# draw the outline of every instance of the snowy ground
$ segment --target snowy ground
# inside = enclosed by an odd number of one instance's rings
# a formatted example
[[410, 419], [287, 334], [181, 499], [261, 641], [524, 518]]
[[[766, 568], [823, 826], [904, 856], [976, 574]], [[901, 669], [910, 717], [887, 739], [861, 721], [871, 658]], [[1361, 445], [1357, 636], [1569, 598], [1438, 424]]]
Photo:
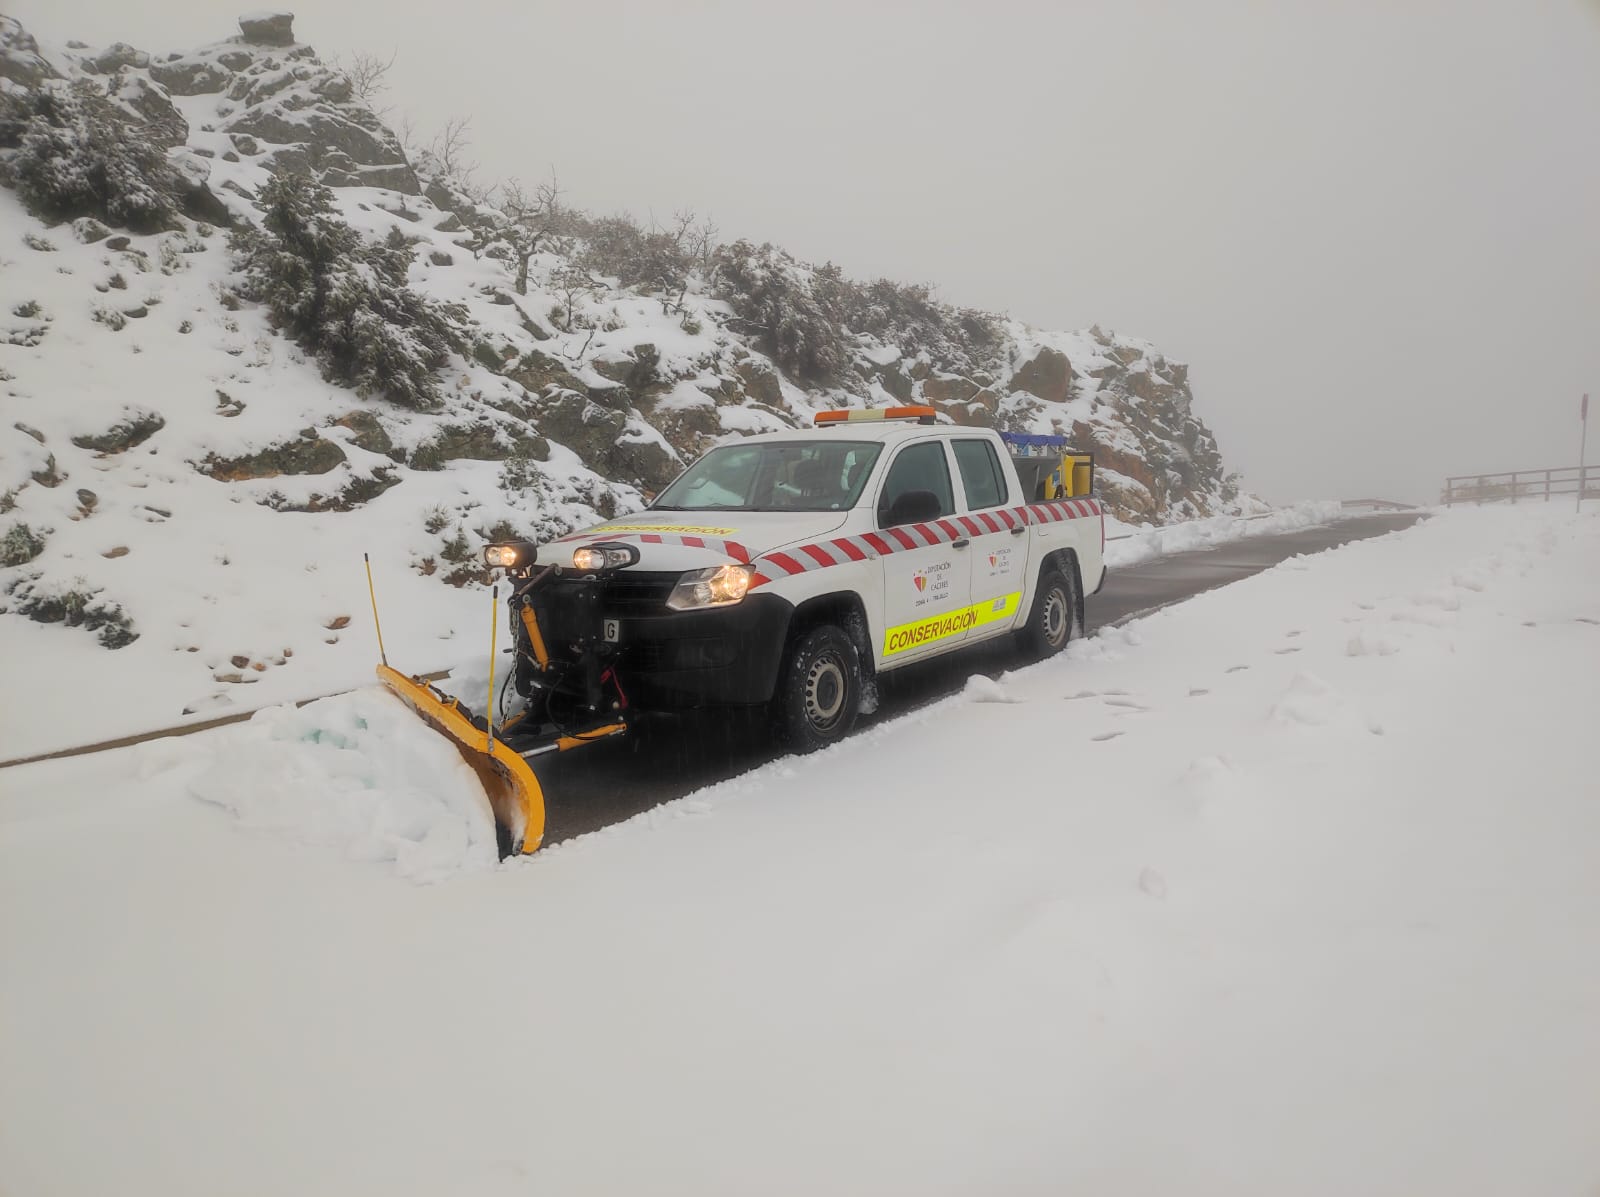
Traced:
[[816, 758], [783, 760], [603, 832], [497, 868], [483, 849], [487, 816], [450, 752], [402, 733], [394, 702], [371, 690], [197, 737], [0, 773], [0, 1191], [31, 1194], [672, 1193], [1593, 1193], [1600, 1184], [1600, 779], [1600, 516], [1488, 508], [1445, 513], [1408, 531], [1299, 559], [1081, 644], [1066, 655], [884, 724]]

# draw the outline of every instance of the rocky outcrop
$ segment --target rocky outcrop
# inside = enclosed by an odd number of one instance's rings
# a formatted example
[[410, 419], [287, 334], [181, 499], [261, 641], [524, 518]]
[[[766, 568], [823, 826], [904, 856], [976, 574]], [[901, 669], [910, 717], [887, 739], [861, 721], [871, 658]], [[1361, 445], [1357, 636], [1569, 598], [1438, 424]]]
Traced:
[[[396, 137], [370, 109], [354, 100], [349, 77], [319, 61], [311, 47], [294, 42], [291, 13], [271, 12], [240, 18], [241, 37], [189, 54], [173, 54], [161, 59], [123, 43], [78, 60], [79, 70], [115, 83], [113, 94], [117, 106], [139, 121], [142, 134], [167, 150], [185, 144], [190, 132], [171, 96], [225, 95], [234, 110], [218, 128], [233, 135], [237, 153], [261, 157], [278, 168], [310, 173], [329, 186], [374, 186], [415, 195], [422, 189]], [[30, 88], [58, 73], [38, 53], [35, 41], [12, 18], [0, 17], [0, 75]]]
[[153, 63], [149, 69], [151, 79], [165, 88], [170, 94], [185, 96], [220, 93], [225, 90], [231, 77], [229, 72], [217, 62], [189, 58], [161, 63]]
[[231, 482], [275, 477], [281, 475], [316, 475], [328, 473], [345, 462], [347, 456], [338, 445], [323, 438], [312, 429], [308, 429], [297, 439], [270, 447], [257, 453], [235, 458], [208, 457], [203, 464], [206, 473], [217, 480]]
[[1028, 393], [1049, 404], [1064, 404], [1070, 397], [1073, 375], [1071, 365], [1064, 353], [1045, 347], [1020, 367], [1010, 379], [1010, 389]]
[[968, 426], [992, 426], [996, 420], [1000, 397], [997, 391], [964, 377], [930, 377], [920, 382], [920, 398], [922, 402], [931, 404], [951, 418], [955, 423]]
[[115, 74], [127, 67], [144, 68], [150, 66], [150, 55], [125, 43], [114, 43], [111, 47], [93, 56], [83, 60], [84, 69], [92, 73], [106, 75]]
[[0, 13], [0, 78], [31, 89], [48, 79], [60, 77], [56, 69], [39, 54], [37, 41], [13, 18]]
[[390, 455], [394, 450], [393, 443], [381, 420], [374, 413], [367, 411], [352, 411], [333, 420], [331, 425], [348, 429], [352, 432], [351, 441], [356, 447], [375, 454]]
[[292, 30], [293, 14], [285, 11], [256, 13], [241, 16], [238, 21], [244, 41], [254, 44], [268, 46], [289, 46], [295, 44]]
[[226, 122], [223, 129], [237, 136], [272, 145], [267, 152], [281, 168], [306, 171], [330, 186], [379, 186], [415, 196], [422, 190], [396, 139], [373, 114], [364, 110], [342, 110], [328, 103], [295, 110], [278, 101], [259, 107], [251, 107]]
[[539, 407], [538, 422], [541, 432], [567, 446], [605, 478], [632, 484], [653, 493], [665, 486], [682, 470], [682, 463], [665, 445], [631, 428], [628, 414], [605, 406], [584, 395], [568, 392], [546, 401]]
[[146, 411], [130, 411], [125, 419], [101, 434], [76, 436], [72, 438], [72, 443], [79, 448], [93, 451], [105, 456], [118, 454], [142, 444], [165, 426], [166, 420], [158, 413]]
[[514, 456], [528, 457], [536, 461], [548, 460], [549, 444], [541, 437], [522, 432], [508, 432], [492, 421], [482, 420], [469, 425], [450, 424], [442, 427], [428, 443], [417, 450], [409, 460], [414, 469], [438, 469], [446, 462], [460, 460], [503, 461]]
[[[897, 362], [894, 373], [910, 384], [891, 393], [895, 398], [931, 405], [958, 424], [1067, 436], [1073, 448], [1095, 455], [1101, 486], [1114, 511], [1127, 520], [1152, 521], [1177, 515], [1207, 514], [1218, 504], [1223, 478], [1222, 461], [1208, 429], [1192, 415], [1187, 367], [1167, 361], [1144, 342], [1124, 341], [1095, 329], [1057, 338], [1069, 347], [1035, 346], [997, 376], [981, 371], [969, 376], [930, 372], [922, 362], [912, 362], [902, 373]], [[890, 373], [881, 367], [872, 376], [881, 381]]]

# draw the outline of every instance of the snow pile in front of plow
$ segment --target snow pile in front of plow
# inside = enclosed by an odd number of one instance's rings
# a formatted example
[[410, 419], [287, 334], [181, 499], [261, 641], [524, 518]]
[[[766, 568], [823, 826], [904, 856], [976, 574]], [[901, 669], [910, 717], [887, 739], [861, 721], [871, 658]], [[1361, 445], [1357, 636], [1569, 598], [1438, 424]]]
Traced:
[[[284, 835], [309, 844], [331, 846], [352, 860], [390, 862], [399, 875], [423, 882], [496, 866], [497, 852], [491, 811], [476, 775], [444, 737], [428, 732], [406, 706], [384, 690], [368, 689], [296, 707], [271, 708], [205, 742], [206, 766], [188, 785], [193, 794], [232, 813], [244, 829]], [[195, 755], [191, 745], [161, 744], [147, 748], [146, 763]]]

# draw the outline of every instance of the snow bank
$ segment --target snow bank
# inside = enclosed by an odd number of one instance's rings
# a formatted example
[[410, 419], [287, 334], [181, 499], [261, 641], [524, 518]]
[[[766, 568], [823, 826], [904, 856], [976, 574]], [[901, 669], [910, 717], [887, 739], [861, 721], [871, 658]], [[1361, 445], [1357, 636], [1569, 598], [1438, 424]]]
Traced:
[[1126, 566], [1178, 552], [1202, 549], [1255, 536], [1269, 535], [1330, 522], [1345, 516], [1339, 501], [1306, 501], [1259, 516], [1247, 517], [1221, 516], [1154, 527], [1141, 527], [1107, 519], [1106, 563], [1112, 567]]
[[[193, 795], [231, 812], [246, 829], [285, 834], [312, 844], [333, 845], [353, 861], [392, 861], [398, 874], [423, 882], [495, 866], [497, 855], [492, 813], [476, 775], [444, 738], [427, 732], [404, 704], [383, 690], [369, 689], [295, 707], [264, 709], [247, 722], [206, 738], [207, 765], [188, 785]], [[193, 752], [186, 746], [152, 748], [154, 757]]]

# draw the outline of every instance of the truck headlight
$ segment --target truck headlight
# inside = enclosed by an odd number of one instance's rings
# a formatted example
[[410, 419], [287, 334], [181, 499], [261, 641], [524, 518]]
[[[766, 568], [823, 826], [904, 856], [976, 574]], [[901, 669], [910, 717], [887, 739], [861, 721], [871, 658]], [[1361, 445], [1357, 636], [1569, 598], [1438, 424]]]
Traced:
[[726, 564], [688, 572], [683, 575], [667, 599], [667, 607], [676, 610], [688, 610], [736, 604], [745, 597], [755, 570], [751, 565]]
[[573, 567], [582, 572], [595, 572], [607, 569], [622, 568], [636, 563], [640, 558], [639, 551], [631, 545], [609, 543], [576, 549], [573, 554]]

